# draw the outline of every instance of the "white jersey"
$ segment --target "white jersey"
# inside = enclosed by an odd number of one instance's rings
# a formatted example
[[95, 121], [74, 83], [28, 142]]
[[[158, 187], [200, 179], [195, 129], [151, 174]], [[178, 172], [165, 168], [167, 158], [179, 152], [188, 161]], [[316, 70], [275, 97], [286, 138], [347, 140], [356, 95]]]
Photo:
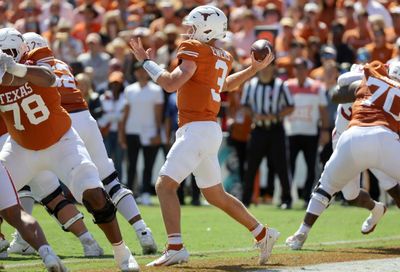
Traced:
[[335, 122], [335, 128], [333, 131], [332, 140], [333, 144], [333, 148], [335, 148], [335, 146], [341, 134], [346, 130], [351, 119], [352, 107], [352, 103], [346, 103], [344, 104], [339, 104], [337, 110], [337, 114]]

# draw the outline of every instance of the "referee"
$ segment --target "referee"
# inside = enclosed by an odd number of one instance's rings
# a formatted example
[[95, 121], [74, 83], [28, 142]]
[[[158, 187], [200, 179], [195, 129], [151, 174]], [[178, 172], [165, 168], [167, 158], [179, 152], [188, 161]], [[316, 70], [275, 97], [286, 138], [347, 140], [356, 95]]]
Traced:
[[251, 203], [255, 177], [261, 163], [262, 159], [266, 156], [269, 163], [278, 175], [282, 189], [281, 202], [280, 207], [284, 209], [290, 209], [292, 202], [290, 191], [290, 186], [288, 164], [286, 150], [285, 134], [282, 122], [283, 117], [291, 113], [294, 109], [293, 99], [290, 92], [282, 88], [283, 84], [282, 80], [276, 77], [276, 65], [272, 63], [262, 70], [254, 77], [245, 83], [242, 94], [241, 104], [250, 108], [252, 112], [253, 119], [253, 123], [251, 135], [247, 148], [247, 167], [244, 178], [245, 182], [242, 199], [244, 205], [248, 207]]

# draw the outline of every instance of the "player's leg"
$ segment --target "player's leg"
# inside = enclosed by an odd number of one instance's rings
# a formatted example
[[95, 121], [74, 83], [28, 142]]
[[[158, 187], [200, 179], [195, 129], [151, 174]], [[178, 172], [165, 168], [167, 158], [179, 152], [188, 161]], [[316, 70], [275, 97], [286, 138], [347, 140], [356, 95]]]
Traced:
[[38, 222], [31, 216], [22, 210], [21, 206], [19, 204], [16, 191], [4, 167], [1, 164], [0, 169], [0, 181], [1, 185], [0, 200], [0, 213], [1, 217], [18, 230], [26, 241], [28, 241], [33, 248], [38, 251], [48, 271], [67, 271], [63, 264], [50, 247]]
[[143, 254], [151, 254], [157, 252], [157, 247], [153, 238], [152, 233], [142, 218], [138, 207], [133, 195], [132, 191], [124, 187], [120, 182], [117, 171], [115, 169], [113, 161], [108, 157], [101, 134], [98, 128], [97, 122], [93, 119], [88, 111], [85, 111], [71, 114], [72, 123], [74, 128], [82, 139], [93, 162], [98, 169], [101, 180], [107, 193], [110, 197], [117, 209], [134, 229], [139, 240], [143, 250]]
[[364, 234], [368, 234], [372, 232], [379, 221], [386, 211], [386, 208], [384, 204], [380, 202], [374, 201], [371, 197], [368, 192], [360, 188], [360, 179], [361, 178], [357, 177], [347, 184], [342, 190], [343, 195], [350, 205], [362, 208], [368, 209], [371, 213], [369, 217], [364, 221], [361, 228], [361, 232]]
[[[78, 202], [83, 203], [86, 208], [94, 217], [94, 221], [104, 233], [113, 247], [115, 259], [120, 269], [124, 271], [138, 271], [139, 267], [132, 254], [123, 241], [116, 217], [116, 208], [108, 195], [105, 191], [101, 183], [97, 169], [91, 161], [83, 142], [72, 128], [58, 143], [51, 148], [46, 150], [49, 157], [54, 159], [48, 161], [49, 166], [65, 184]], [[62, 160], [62, 164], [56, 162]]]
[[196, 183], [201, 190], [205, 198], [210, 204], [215, 206], [222, 210], [250, 231], [256, 240], [256, 245], [260, 248], [261, 252], [259, 262], [261, 265], [266, 263], [271, 253], [273, 245], [280, 235], [275, 229], [269, 228], [268, 229], [254, 217], [238, 199], [225, 191], [221, 183], [221, 173], [217, 155], [215, 154], [202, 159], [203, 160], [194, 172], [196, 179]]
[[[306, 214], [302, 223], [294, 235], [287, 238], [286, 243], [290, 248], [296, 250], [301, 249], [312, 227], [319, 217], [328, 206], [334, 194], [341, 190], [347, 183], [355, 178], [362, 171], [368, 167], [368, 159], [372, 153], [378, 153], [374, 145], [377, 138], [368, 139], [362, 138], [362, 132], [354, 132], [347, 130], [341, 137], [339, 141], [338, 146], [327, 163], [321, 176], [320, 181], [313, 193], [307, 208]], [[354, 155], [354, 150], [359, 151]], [[360, 137], [353, 139], [356, 136]]]

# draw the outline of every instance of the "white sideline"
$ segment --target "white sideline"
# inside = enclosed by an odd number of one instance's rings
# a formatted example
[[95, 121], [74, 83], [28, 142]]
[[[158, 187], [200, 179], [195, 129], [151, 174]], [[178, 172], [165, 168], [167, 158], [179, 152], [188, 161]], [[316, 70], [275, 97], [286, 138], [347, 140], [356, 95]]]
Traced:
[[[356, 240], [343, 240], [326, 242], [316, 243], [307, 243], [305, 247], [312, 247], [333, 245], [348, 244], [362, 244], [374, 242], [387, 241], [396, 240], [400, 240], [400, 235], [392, 236], [379, 238]], [[196, 251], [190, 252], [191, 256], [198, 256], [210, 254], [222, 253], [239, 252], [253, 251], [256, 249], [249, 247], [245, 248], [225, 249], [218, 250], [202, 251]], [[36, 261], [27, 263], [7, 264], [2, 264], [0, 259], [0, 269], [9, 269], [25, 267], [31, 267], [43, 265], [41, 261]], [[62, 261], [66, 264], [76, 264], [80, 263], [109, 261], [113, 258], [88, 258], [90, 259], [81, 258], [83, 259], [67, 260]], [[149, 255], [145, 256], [135, 256], [136, 259], [142, 259], [149, 258]], [[273, 248], [284, 248], [287, 247], [283, 244], [279, 244]], [[281, 271], [280, 269], [276, 271]]]

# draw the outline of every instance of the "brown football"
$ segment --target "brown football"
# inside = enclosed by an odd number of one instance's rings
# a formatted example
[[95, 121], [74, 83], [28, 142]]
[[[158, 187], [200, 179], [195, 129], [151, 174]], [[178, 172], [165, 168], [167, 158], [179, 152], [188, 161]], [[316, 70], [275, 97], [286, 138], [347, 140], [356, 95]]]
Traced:
[[268, 40], [262, 39], [261, 39], [254, 42], [251, 47], [251, 52], [254, 53], [254, 56], [257, 61], [261, 61], [264, 60], [267, 55], [271, 53], [272, 49], [272, 45], [271, 44]]

